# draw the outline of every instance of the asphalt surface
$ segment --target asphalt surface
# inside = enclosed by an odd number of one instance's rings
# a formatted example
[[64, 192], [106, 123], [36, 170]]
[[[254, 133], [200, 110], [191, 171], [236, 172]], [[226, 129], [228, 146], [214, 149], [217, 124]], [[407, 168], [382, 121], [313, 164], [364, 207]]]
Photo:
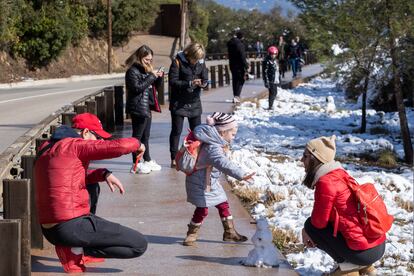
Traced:
[[122, 84], [125, 78], [116, 78], [114, 79], [99, 80], [77, 81], [57, 84], [53, 84], [23, 88], [14, 88], [0, 89], [0, 152], [2, 152], [18, 138], [46, 117], [60, 108], [72, 102], [107, 86]]
[[[283, 261], [279, 268], [266, 268], [244, 267], [240, 262], [254, 246], [250, 241], [241, 244], [222, 241], [222, 226], [216, 210], [212, 208], [201, 229], [198, 244], [194, 247], [185, 247], [181, 245], [187, 230], [187, 225], [191, 218], [194, 207], [186, 201], [184, 174], [169, 167], [170, 163], [168, 145], [168, 138], [170, 130], [170, 117], [167, 107], [164, 106], [161, 114], [154, 114], [150, 142], [150, 156], [162, 166], [162, 170], [145, 175], [135, 175], [129, 173], [132, 162], [130, 156], [124, 156], [116, 159], [97, 162], [91, 166], [96, 167], [107, 167], [122, 181], [126, 189], [126, 194], [111, 193], [105, 184], [101, 184], [102, 189], [97, 214], [111, 221], [117, 222], [137, 230], [146, 235], [149, 245], [147, 252], [139, 258], [127, 260], [108, 259], [103, 263], [87, 266], [87, 271], [85, 275], [297, 275], [287, 262]], [[63, 275], [63, 271], [51, 245], [45, 241], [45, 250], [32, 250], [32, 275]], [[204, 113], [203, 118], [214, 111], [231, 112], [235, 106], [231, 103], [232, 95], [231, 88], [228, 86], [203, 93], [202, 100]], [[255, 231], [255, 225], [251, 224], [252, 219], [236, 197], [229, 191], [229, 187], [225, 184], [236, 227], [239, 232], [251, 238]], [[256, 97], [265, 92], [261, 79], [245, 83], [242, 93], [242, 98]], [[131, 122], [127, 121], [123, 129], [117, 131], [116, 136], [131, 136]], [[315, 75], [321, 71], [321, 66], [311, 66], [303, 70], [303, 76]]]

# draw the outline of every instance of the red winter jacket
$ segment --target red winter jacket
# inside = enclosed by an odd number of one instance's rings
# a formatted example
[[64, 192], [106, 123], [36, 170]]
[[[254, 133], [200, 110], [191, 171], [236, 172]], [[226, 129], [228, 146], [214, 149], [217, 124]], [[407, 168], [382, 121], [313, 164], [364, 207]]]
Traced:
[[123, 138], [115, 140], [85, 140], [81, 138], [65, 138], [55, 143], [52, 147], [40, 156], [36, 162], [35, 167], [36, 197], [36, 201], [39, 220], [40, 224], [55, 223], [59, 223], [84, 215], [89, 214], [90, 210], [89, 201], [89, 196], [86, 187], [86, 183], [95, 183], [104, 180], [105, 169], [88, 170], [89, 162], [93, 160], [97, 160], [113, 158], [136, 151], [140, 146], [140, 142], [134, 138]]
[[357, 217], [357, 204], [354, 194], [352, 194], [345, 181], [350, 177], [342, 168], [333, 170], [319, 178], [315, 185], [315, 200], [311, 217], [311, 221], [313, 226], [320, 229], [325, 228], [329, 223], [342, 234], [349, 248], [353, 250], [365, 250], [379, 245], [384, 242], [386, 238], [385, 233], [381, 238], [375, 239], [369, 239], [363, 235], [363, 231]]

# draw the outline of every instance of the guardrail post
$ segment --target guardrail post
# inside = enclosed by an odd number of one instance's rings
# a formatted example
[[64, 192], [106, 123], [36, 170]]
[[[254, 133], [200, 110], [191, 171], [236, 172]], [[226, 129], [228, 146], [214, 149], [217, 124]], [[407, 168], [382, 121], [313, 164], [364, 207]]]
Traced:
[[106, 126], [106, 130], [110, 132], [111, 132], [115, 131], [115, 127], [114, 108], [114, 89], [115, 88], [111, 87], [110, 88], [104, 89], [105, 103], [105, 112]]
[[164, 105], [165, 103], [165, 75], [163, 75], [160, 80], [156, 82], [156, 89], [158, 93], [158, 102], [160, 105]]
[[211, 88], [215, 88], [217, 87], [216, 80], [216, 71], [215, 66], [210, 66], [211, 80]]
[[31, 249], [30, 242], [31, 238], [30, 225], [30, 218], [31, 214], [30, 209], [30, 180], [26, 179], [3, 179], [3, 195], [4, 219], [21, 219], [21, 275], [30, 276], [31, 272]]
[[45, 138], [37, 138], [35, 141], [35, 149], [37, 153], [39, 148], [44, 142], [49, 141], [49, 139]]
[[69, 112], [67, 113], [62, 113], [62, 125], [66, 125], [70, 126], [72, 125], [72, 121], [73, 117], [77, 114], [73, 112]]
[[97, 106], [96, 101], [92, 101], [93, 100], [89, 101], [86, 101], [85, 103], [87, 108], [87, 112], [93, 114], [97, 115]]
[[226, 85], [230, 85], [230, 76], [229, 65], [225, 65], [225, 81]]
[[85, 105], [76, 105], [75, 107], [74, 105], [74, 110], [76, 114], [80, 114], [88, 112], [87, 111], [87, 106]]
[[118, 126], [123, 126], [124, 124], [124, 100], [123, 102], [124, 96], [124, 87], [122, 86], [116, 86], [114, 87], [115, 95], [114, 93], [115, 105], [115, 125]]
[[219, 66], [218, 64], [218, 83], [219, 87], [223, 87], [224, 85], [223, 67], [224, 66], [220, 64]]
[[105, 97], [103, 96], [97, 96], [95, 97], [96, 105], [96, 114], [97, 116], [100, 120], [104, 128], [106, 128], [106, 124], [105, 107]]
[[34, 166], [36, 155], [23, 155], [21, 158], [21, 166], [23, 169], [22, 178], [30, 179], [30, 199], [31, 221], [31, 248], [36, 248], [43, 249], [43, 236], [37, 214], [37, 210], [35, 200], [36, 190], [36, 186], [34, 176]]
[[261, 62], [259, 61], [257, 62], [256, 63], [256, 74], [257, 78], [260, 78], [261, 77], [262, 69]]
[[250, 63], [250, 72], [249, 73], [255, 76], [256, 75], [255, 72], [256, 71], [255, 68], [255, 63], [256, 62], [252, 61]]
[[21, 221], [18, 219], [5, 219], [0, 221], [0, 236], [2, 240], [0, 243], [0, 252], [1, 256], [0, 261], [0, 275], [15, 276], [21, 276]]

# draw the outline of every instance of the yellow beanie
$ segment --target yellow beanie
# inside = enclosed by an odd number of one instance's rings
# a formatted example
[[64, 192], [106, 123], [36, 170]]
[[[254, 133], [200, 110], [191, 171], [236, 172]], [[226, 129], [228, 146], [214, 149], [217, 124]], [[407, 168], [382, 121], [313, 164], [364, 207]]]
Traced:
[[324, 137], [324, 136], [310, 140], [307, 144], [306, 147], [309, 151], [312, 154], [320, 161], [323, 163], [327, 163], [334, 160], [336, 151], [335, 141], [336, 137], [337, 136], [333, 135], [330, 137]]

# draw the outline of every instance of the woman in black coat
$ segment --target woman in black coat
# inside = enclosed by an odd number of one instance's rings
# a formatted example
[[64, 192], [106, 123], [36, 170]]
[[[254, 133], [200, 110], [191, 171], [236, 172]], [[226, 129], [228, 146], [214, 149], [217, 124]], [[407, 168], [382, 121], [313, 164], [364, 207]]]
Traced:
[[185, 117], [187, 117], [191, 130], [201, 123], [202, 106], [200, 98], [201, 88], [208, 86], [208, 72], [204, 61], [205, 49], [200, 43], [192, 43], [186, 47], [183, 51], [178, 53], [171, 65], [169, 71], [169, 84], [171, 88], [169, 109], [170, 109], [172, 121], [172, 129], [170, 135], [170, 143], [171, 167], [175, 167], [175, 157], [178, 150], [179, 142]]
[[143, 45], [128, 59], [126, 63], [131, 65], [126, 73], [125, 80], [127, 93], [126, 110], [131, 116], [133, 132], [131, 136], [137, 138], [145, 145], [146, 150], [143, 156], [143, 162], [140, 163], [136, 171], [134, 166], [137, 156], [136, 152], [132, 154], [133, 164], [131, 171], [133, 173], [141, 173], [146, 174], [155, 171], [161, 170], [161, 166], [156, 163], [155, 160], [151, 160], [149, 149], [149, 141], [152, 118], [151, 113], [152, 110], [160, 112], [161, 110], [157, 100], [156, 82], [162, 81], [163, 70], [154, 70], [152, 64], [153, 52], [148, 46]]

